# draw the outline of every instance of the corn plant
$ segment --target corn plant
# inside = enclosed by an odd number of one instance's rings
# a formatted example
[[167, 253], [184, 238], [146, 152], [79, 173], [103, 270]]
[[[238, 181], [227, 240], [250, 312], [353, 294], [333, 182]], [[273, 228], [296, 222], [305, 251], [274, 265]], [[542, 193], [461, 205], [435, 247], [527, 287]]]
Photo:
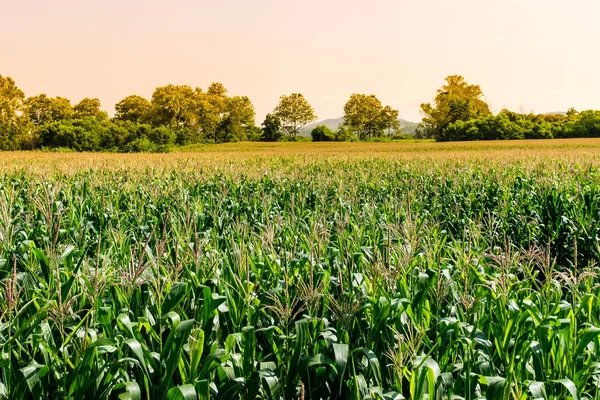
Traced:
[[[569, 162], [542, 169], [535, 163], [425, 161], [403, 162], [387, 158], [310, 159], [305, 162], [278, 157], [234, 162], [216, 169], [171, 168], [77, 170], [41, 174], [28, 170], [5, 172], [0, 177], [0, 399], [74, 399], [81, 398], [164, 399], [600, 399], [600, 316], [598, 267], [600, 219], [600, 180], [597, 166]], [[246, 168], [266, 169], [264, 174], [251, 174]]]

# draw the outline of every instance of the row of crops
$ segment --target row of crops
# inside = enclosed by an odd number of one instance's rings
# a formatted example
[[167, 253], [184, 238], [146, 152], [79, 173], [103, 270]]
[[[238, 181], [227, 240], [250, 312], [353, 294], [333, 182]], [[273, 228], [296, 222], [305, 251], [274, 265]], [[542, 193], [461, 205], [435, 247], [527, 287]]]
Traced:
[[315, 161], [300, 166], [282, 161], [265, 166], [266, 174], [201, 172], [185, 169], [162, 171], [78, 171], [67, 174], [5, 173], [0, 176], [0, 351], [0, 399], [35, 399], [404, 399], [596, 399], [600, 398], [600, 320], [598, 267], [600, 216], [600, 168], [569, 163], [563, 165], [454, 163], [399, 162], [375, 160]]

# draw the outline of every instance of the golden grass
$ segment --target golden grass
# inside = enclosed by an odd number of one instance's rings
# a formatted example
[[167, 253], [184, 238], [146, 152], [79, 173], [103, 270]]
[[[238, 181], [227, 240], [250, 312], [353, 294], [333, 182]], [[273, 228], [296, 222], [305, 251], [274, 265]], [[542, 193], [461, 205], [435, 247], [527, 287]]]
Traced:
[[454, 163], [471, 162], [483, 163], [490, 162], [497, 164], [520, 162], [531, 162], [536, 164], [561, 162], [600, 165], [600, 139], [556, 139], [551, 140], [492, 141], [439, 143], [428, 141], [381, 143], [312, 143], [308, 142], [290, 143], [233, 143], [214, 145], [195, 145], [167, 154], [60, 153], [40, 152], [0, 152], [0, 170], [7, 172], [21, 170], [45, 174], [54, 173], [66, 173], [83, 170], [148, 169], [169, 170], [173, 169], [184, 170], [213, 169], [223, 171], [245, 172], [260, 171], [273, 162], [300, 165], [322, 161], [336, 161], [370, 159], [382, 159], [423, 163], [450, 162]]

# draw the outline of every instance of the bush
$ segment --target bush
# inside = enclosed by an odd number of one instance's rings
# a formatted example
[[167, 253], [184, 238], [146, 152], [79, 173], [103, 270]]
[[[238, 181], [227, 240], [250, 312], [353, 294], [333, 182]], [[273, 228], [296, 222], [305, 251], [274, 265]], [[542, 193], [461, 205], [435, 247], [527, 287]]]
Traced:
[[317, 125], [311, 132], [312, 141], [316, 142], [319, 141], [333, 141], [337, 138], [335, 132], [328, 127], [324, 125]]
[[144, 152], [148, 153], [157, 151], [158, 146], [146, 138], [141, 138], [133, 141], [124, 146], [124, 151], [129, 153], [140, 152]]
[[101, 149], [101, 139], [105, 134], [105, 129], [97, 119], [90, 117], [71, 120], [64, 120], [53, 122], [43, 125], [40, 131], [40, 146], [49, 148], [64, 147], [72, 148], [77, 151], [96, 151]]
[[[162, 127], [157, 127], [152, 129], [147, 132], [147, 138], [152, 142], [157, 145], [171, 145], [175, 143], [177, 139], [177, 134], [166, 127], [160, 126]], [[145, 136], [140, 135], [140, 139]]]

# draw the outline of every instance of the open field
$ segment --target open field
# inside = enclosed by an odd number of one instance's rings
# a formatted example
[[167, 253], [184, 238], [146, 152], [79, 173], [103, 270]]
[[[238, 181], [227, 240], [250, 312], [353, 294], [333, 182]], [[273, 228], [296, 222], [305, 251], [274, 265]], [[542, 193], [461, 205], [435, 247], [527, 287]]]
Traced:
[[193, 147], [194, 152], [159, 154], [0, 153], [0, 350], [0, 398], [245, 399], [526, 399], [600, 399], [600, 156], [600, 139], [573, 139], [545, 141], [441, 143], [246, 143]]
[[374, 158], [382, 158], [396, 160], [454, 161], [463, 162], [467, 160], [507, 162], [521, 161], [534, 162], [570, 161], [578, 163], [597, 162], [600, 155], [600, 139], [555, 139], [549, 140], [489, 141], [440, 143], [425, 141], [382, 143], [266, 143], [249, 142], [214, 145], [197, 145], [183, 148], [178, 152], [163, 154], [62, 153], [34, 152], [0, 152], [0, 169], [5, 171], [23, 169], [32, 171], [37, 170], [47, 172], [71, 172], [87, 168], [106, 169], [133, 168], [137, 169], [154, 168], [158, 169], [181, 168], [220, 168], [238, 164], [270, 166], [273, 157], [301, 163], [308, 163], [323, 160], [340, 160]]

